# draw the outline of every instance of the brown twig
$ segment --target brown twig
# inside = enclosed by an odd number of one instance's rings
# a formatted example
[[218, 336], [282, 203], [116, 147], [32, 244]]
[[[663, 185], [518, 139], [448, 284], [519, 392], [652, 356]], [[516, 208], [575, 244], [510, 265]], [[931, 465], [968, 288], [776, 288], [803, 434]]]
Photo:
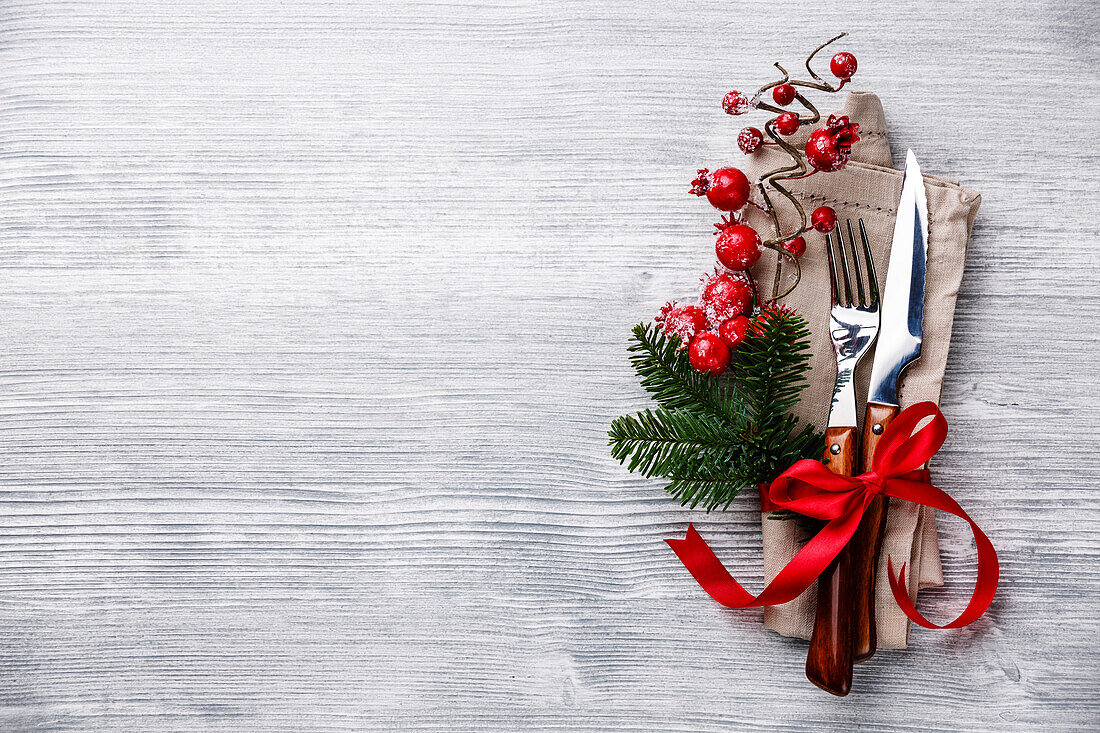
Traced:
[[[816, 171], [808, 169], [803, 152], [784, 140], [775, 129], [775, 118], [765, 124], [765, 133], [791, 157], [792, 164], [767, 172], [760, 177], [756, 184], [772, 222], [775, 236], [762, 242], [762, 246], [777, 251], [776, 268], [772, 291], [772, 301], [785, 296], [797, 286], [801, 276], [800, 266], [797, 258], [783, 248], [784, 244], [802, 235], [807, 229], [806, 214], [799, 202], [779, 181], [796, 180], [811, 175]], [[832, 93], [839, 91], [845, 85], [846, 79], [834, 87], [822, 79], [811, 67], [812, 60], [820, 51], [848, 34], [842, 33], [815, 48], [806, 59], [805, 65], [809, 74], [815, 81], [792, 79], [784, 67], [778, 63], [773, 65], [781, 72], [782, 78], [766, 84], [758, 89], [752, 99], [754, 107], [781, 115], [787, 111], [761, 100], [762, 94], [775, 87], [784, 84]], [[769, 186], [790, 202], [799, 215], [799, 225], [795, 231], [786, 235], [782, 234], [777, 209], [768, 192]], [[810, 115], [806, 116], [799, 115], [799, 126], [816, 124], [821, 118], [820, 112], [802, 93], [796, 93], [796, 99]], [[788, 259], [795, 269], [793, 283], [780, 293], [784, 259]]]

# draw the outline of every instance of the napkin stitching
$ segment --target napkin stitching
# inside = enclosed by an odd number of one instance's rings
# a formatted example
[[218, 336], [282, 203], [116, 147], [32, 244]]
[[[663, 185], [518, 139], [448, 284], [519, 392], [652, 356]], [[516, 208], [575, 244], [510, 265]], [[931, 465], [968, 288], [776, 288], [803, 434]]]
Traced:
[[836, 198], [825, 197], [824, 195], [801, 192], [791, 192], [800, 198], [811, 201], [817, 201], [851, 208], [873, 210], [879, 212], [885, 212], [886, 214], [895, 215], [897, 210], [886, 208], [855, 202], [842, 201]]

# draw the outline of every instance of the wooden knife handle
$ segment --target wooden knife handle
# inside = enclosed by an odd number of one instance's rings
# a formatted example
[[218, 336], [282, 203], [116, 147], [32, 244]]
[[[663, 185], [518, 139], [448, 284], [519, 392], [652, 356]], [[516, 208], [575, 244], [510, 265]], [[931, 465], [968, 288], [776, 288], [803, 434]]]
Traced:
[[[849, 544], [850, 562], [852, 577], [852, 637], [854, 662], [859, 663], [872, 657], [877, 647], [875, 605], [877, 567], [886, 525], [888, 502], [887, 497], [877, 496], [867, 509], [855, 534]], [[868, 403], [866, 410], [863, 428], [861, 454], [861, 472], [870, 471], [875, 448], [884, 430], [899, 412], [899, 407]]]
[[[850, 690], [852, 677], [851, 599], [851, 579], [849, 549], [845, 548], [818, 579], [818, 596], [815, 623], [806, 662], [806, 677], [817, 686], [837, 696], [846, 696]], [[837, 474], [853, 475], [856, 453], [856, 427], [844, 428], [830, 428], [826, 430], [824, 459], [830, 470]]]

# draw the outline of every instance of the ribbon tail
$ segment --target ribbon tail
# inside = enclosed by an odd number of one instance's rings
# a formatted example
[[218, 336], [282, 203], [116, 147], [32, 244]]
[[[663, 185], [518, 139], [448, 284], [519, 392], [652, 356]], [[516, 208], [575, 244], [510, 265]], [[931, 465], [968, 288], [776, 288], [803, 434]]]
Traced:
[[957, 502], [944, 492], [932, 485], [901, 480], [890, 481], [885, 494], [934, 508], [962, 518], [970, 524], [975, 540], [978, 557], [977, 577], [973, 594], [964, 611], [953, 621], [944, 625], [938, 625], [929, 621], [917, 611], [909, 596], [905, 580], [905, 563], [901, 567], [900, 572], [895, 576], [891, 558], [888, 558], [888, 578], [893, 595], [900, 608], [910, 620], [925, 628], [934, 629], [944, 629], [961, 628], [978, 619], [988, 608], [995, 594], [999, 579], [999, 563], [995, 549], [988, 538]]
[[669, 539], [665, 540], [699, 584], [716, 601], [727, 608], [740, 608], [776, 605], [788, 602], [799, 596], [818, 578], [828, 565], [843, 549], [854, 533], [862, 516], [862, 511], [857, 511], [829, 522], [793, 557], [758, 596], [754, 597], [735, 580], [691, 524], [683, 540]]
[[693, 524], [689, 524], [686, 536], [683, 540], [671, 539], [664, 540], [670, 547], [704, 590], [717, 602], [729, 608], [742, 608], [751, 605], [753, 597], [733, 578], [707, 544], [698, 533]]

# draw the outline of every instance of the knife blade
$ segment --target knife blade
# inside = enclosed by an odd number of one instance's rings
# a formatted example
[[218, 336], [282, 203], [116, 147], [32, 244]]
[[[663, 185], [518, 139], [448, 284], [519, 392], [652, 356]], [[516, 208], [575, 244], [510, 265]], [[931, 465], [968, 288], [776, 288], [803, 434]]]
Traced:
[[[920, 357], [924, 333], [923, 324], [927, 261], [928, 221], [927, 195], [922, 173], [913, 152], [908, 150], [885, 284], [883, 289], [880, 332], [872, 367], [861, 445], [862, 471], [870, 471], [877, 442], [888, 424], [899, 413], [898, 386], [904, 370]], [[888, 503], [881, 495], [872, 502], [851, 541], [852, 557], [853, 626], [852, 630], [853, 662], [861, 662], [873, 656], [877, 645], [876, 622], [874, 610], [877, 567], [886, 523]]]
[[872, 366], [867, 402], [881, 405], [898, 406], [897, 389], [902, 372], [920, 356], [923, 339], [923, 319], [927, 257], [928, 222], [927, 201], [922, 173], [913, 152], [908, 150], [901, 197], [898, 205], [887, 275], [882, 297], [880, 333]]

